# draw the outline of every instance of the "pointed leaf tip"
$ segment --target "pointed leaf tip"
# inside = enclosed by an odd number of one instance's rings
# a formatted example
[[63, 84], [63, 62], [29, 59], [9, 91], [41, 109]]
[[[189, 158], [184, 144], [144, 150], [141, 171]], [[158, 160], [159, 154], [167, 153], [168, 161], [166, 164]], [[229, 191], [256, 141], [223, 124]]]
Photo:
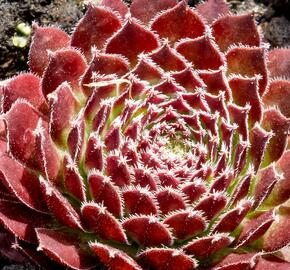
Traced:
[[128, 11], [128, 8], [125, 3], [121, 0], [102, 0], [101, 5], [108, 7], [117, 12], [124, 18]]
[[283, 77], [290, 78], [290, 50], [289, 48], [287, 49], [275, 49], [269, 52], [268, 58], [269, 58], [268, 68], [269, 68], [271, 78], [272, 77]]
[[174, 249], [158, 248], [153, 248], [144, 251], [138, 255], [138, 261], [140, 261], [141, 265], [147, 268], [159, 270], [165, 269], [168, 270], [173, 270], [177, 269], [182, 270], [189, 270], [197, 268], [198, 265], [196, 261], [179, 250]]
[[124, 25], [109, 41], [106, 47], [106, 53], [120, 54], [128, 58], [132, 66], [136, 66], [138, 55], [142, 52], [146, 53], [152, 51], [158, 47], [158, 41], [154, 34], [139, 24], [132, 18], [128, 18]]
[[43, 75], [42, 82], [42, 90], [43, 94], [47, 99], [49, 94], [56, 90], [57, 87], [62, 83], [66, 81], [69, 82], [74, 92], [80, 92], [79, 79], [86, 69], [86, 63], [84, 59], [80, 53], [74, 49], [67, 49], [59, 50], [50, 54], [49, 58], [49, 62], [47, 67]]
[[29, 66], [32, 72], [34, 72], [40, 76], [44, 73], [45, 69], [48, 65], [49, 60], [48, 51], [55, 51], [59, 49], [64, 48], [69, 46], [70, 38], [65, 32], [60, 29], [56, 27], [40, 27], [34, 24], [33, 28], [34, 30], [34, 34], [30, 48], [29, 55]]
[[107, 267], [112, 270], [118, 270], [122, 269], [127, 270], [142, 270], [142, 269], [137, 263], [137, 262], [125, 253], [108, 245], [102, 244], [97, 242], [93, 242], [95, 243], [90, 244], [90, 248]]
[[225, 1], [221, 0], [208, 0], [203, 3], [198, 4], [196, 7], [197, 11], [210, 23], [211, 23], [221, 15], [225, 15], [229, 13], [229, 7], [227, 3]]
[[91, 58], [91, 49], [94, 45], [97, 49], [102, 50], [106, 42], [121, 26], [121, 22], [117, 16], [112, 12], [113, 11], [103, 7], [90, 4], [87, 11], [85, 15], [79, 22], [72, 36], [71, 42], [71, 46], [78, 48], [83, 52], [88, 60], [92, 59]]
[[234, 15], [236, 16], [231, 15], [223, 16], [215, 21], [212, 26], [212, 33], [217, 43], [222, 51], [226, 51], [230, 46], [236, 44], [240, 44], [259, 47], [260, 43], [260, 37], [256, 25], [254, 18], [254, 14], [246, 14], [244, 15]]
[[[176, 6], [164, 12], [159, 16], [155, 18], [151, 25], [151, 29], [157, 32], [161, 38], [167, 38], [170, 42], [174, 43], [183, 38], [195, 38], [204, 34], [205, 28], [204, 24], [197, 14], [187, 5], [186, 1], [180, 1]], [[186, 27], [183, 26], [186, 25]]]
[[106, 209], [103, 205], [95, 203], [89, 203], [83, 205], [81, 209], [82, 216], [88, 228], [96, 233], [102, 239], [124, 244], [128, 242], [126, 235], [121, 225], [117, 219], [111, 214]]
[[49, 257], [61, 264], [76, 270], [85, 270], [92, 269], [97, 263], [93, 256], [88, 254], [87, 252], [81, 249], [77, 243], [79, 243], [79, 239], [72, 235], [59, 231], [49, 229], [39, 228], [36, 231], [39, 242], [39, 248]]
[[131, 3], [130, 11], [132, 15], [133, 16], [141, 21], [146, 24], [148, 24], [153, 17], [157, 14], [165, 10], [173, 7], [177, 4], [176, 0], [164, 0], [160, 1], [142, 0], [134, 0], [132, 4]]

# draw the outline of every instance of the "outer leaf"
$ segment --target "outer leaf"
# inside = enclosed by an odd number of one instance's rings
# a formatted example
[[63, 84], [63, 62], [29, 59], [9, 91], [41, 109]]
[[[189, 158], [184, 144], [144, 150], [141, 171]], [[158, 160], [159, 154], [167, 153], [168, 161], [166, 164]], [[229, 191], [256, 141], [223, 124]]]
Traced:
[[[213, 35], [217, 43], [222, 51], [226, 51], [230, 46], [236, 44], [240, 44], [252, 46], [260, 46], [260, 39], [254, 19], [254, 13], [248, 14], [235, 16], [231, 15], [223, 16], [218, 19], [214, 22], [212, 26], [213, 30]], [[208, 2], [208, 3], [213, 2], [213, 0]]]
[[271, 77], [284, 76], [287, 78], [290, 78], [290, 56], [289, 58], [290, 53], [290, 49], [285, 49], [281, 48], [283, 49], [275, 49], [269, 52], [269, 57], [268, 55], [269, 60], [269, 64], [268, 65]]
[[81, 249], [78, 245], [79, 240], [74, 236], [61, 232], [48, 229], [39, 228], [35, 231], [37, 231], [37, 235], [39, 242], [39, 249], [43, 251], [47, 255], [54, 260], [65, 266], [69, 267], [73, 269], [80, 270], [92, 269], [97, 263], [93, 257], [86, 252]]
[[40, 76], [43, 74], [49, 62], [48, 51], [55, 51], [59, 49], [64, 48], [69, 46], [70, 38], [65, 32], [60, 29], [56, 27], [40, 27], [35, 24], [33, 26], [34, 34], [31, 45], [29, 53], [29, 66], [32, 72], [34, 72]]
[[130, 7], [130, 11], [133, 16], [141, 21], [146, 24], [148, 24], [153, 17], [157, 14], [164, 10], [174, 7], [177, 3], [176, 0], [164, 0], [160, 1], [142, 0], [134, 0]]
[[106, 53], [113, 53], [120, 54], [128, 58], [133, 66], [136, 65], [138, 55], [142, 52], [150, 52], [158, 47], [158, 41], [154, 34], [137, 23], [133, 18], [129, 18], [122, 28], [110, 39], [106, 47]]
[[271, 131], [274, 133], [270, 140], [266, 150], [264, 162], [266, 165], [273, 161], [275, 161], [279, 159], [283, 153], [285, 149], [286, 146], [289, 128], [290, 123], [288, 119], [277, 110], [272, 108], [265, 111], [263, 117], [262, 123], [262, 127], [267, 131]]
[[128, 12], [128, 8], [122, 0], [102, 0], [101, 5], [103, 5], [110, 8], [115, 11], [116, 11], [124, 18], [127, 12]]
[[[21, 203], [4, 200], [0, 200], [0, 221], [3, 226], [14, 235], [20, 239], [26, 241], [30, 243], [36, 243], [37, 241], [35, 230], [36, 227], [44, 227], [51, 223], [52, 221], [50, 216], [42, 213], [37, 212], [25, 206]], [[35, 217], [32, 220], [31, 217]]]
[[239, 74], [243, 76], [254, 77], [257, 75], [261, 75], [262, 77], [259, 81], [259, 94], [262, 95], [266, 88], [268, 77], [266, 64], [265, 57], [265, 49], [258, 47], [234, 47], [227, 52], [226, 57], [228, 68], [228, 73], [235, 73]]
[[59, 192], [57, 188], [47, 181], [41, 178], [40, 181], [41, 189], [47, 205], [50, 210], [54, 215], [57, 219], [59, 221], [63, 224], [64, 224], [73, 229], [82, 230], [83, 230], [81, 223], [79, 214], [77, 212], [72, 206], [66, 198]]
[[290, 82], [286, 80], [273, 80], [275, 81], [271, 81], [266, 92], [264, 93], [262, 101], [267, 106], [273, 106], [277, 105], [281, 112], [288, 118], [290, 118], [290, 101], [289, 103], [290, 97]]
[[244, 253], [239, 254], [230, 254], [214, 267], [213, 266], [212, 270], [237, 270], [252, 269], [256, 264], [260, 256], [258, 253]]
[[44, 211], [46, 208], [43, 200], [42, 199], [38, 178], [33, 174], [30, 173], [14, 160], [5, 155], [0, 157], [0, 178], [5, 187], [20, 200], [29, 207], [37, 210]]
[[209, 38], [204, 36], [191, 40], [187, 40], [179, 42], [176, 47], [177, 51], [181, 54], [190, 62], [191, 62], [196, 69], [202, 69], [206, 70], [209, 69], [216, 70], [224, 64], [223, 58], [217, 49], [213, 45]]
[[85, 55], [87, 59], [91, 59], [91, 49], [94, 45], [98, 49], [102, 50], [108, 38], [112, 36], [121, 26], [121, 23], [118, 17], [110, 10], [106, 8], [99, 6], [95, 6], [92, 4], [90, 4], [86, 13], [84, 17], [81, 19], [72, 35], [71, 45], [74, 47], [80, 48]]
[[79, 81], [80, 77], [84, 72], [86, 68], [86, 63], [81, 54], [77, 51], [73, 49], [64, 49], [49, 54], [49, 62], [47, 67], [43, 75], [42, 82], [42, 89], [43, 95], [47, 98], [48, 95], [57, 89], [58, 86], [65, 81], [69, 82], [74, 92], [79, 92]]
[[[151, 25], [151, 29], [157, 32], [161, 38], [166, 38], [173, 43], [183, 38], [195, 38], [201, 36], [205, 32], [205, 27], [203, 23], [196, 13], [190, 9], [186, 2], [187, 1], [181, 1], [174, 7], [164, 12], [159, 16], [155, 18]], [[186, 27], [183, 26], [186, 25]]]
[[40, 109], [45, 107], [45, 101], [41, 91], [40, 78], [31, 73], [23, 73], [9, 80], [4, 84], [3, 91], [3, 112], [7, 112], [11, 107], [12, 105], [17, 99], [22, 98], [26, 100], [32, 104], [36, 109]]

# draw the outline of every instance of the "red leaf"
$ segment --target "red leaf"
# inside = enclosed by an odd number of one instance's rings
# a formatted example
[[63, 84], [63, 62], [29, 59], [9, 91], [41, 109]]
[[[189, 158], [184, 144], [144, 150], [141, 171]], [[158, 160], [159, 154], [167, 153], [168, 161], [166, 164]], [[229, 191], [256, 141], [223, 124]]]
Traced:
[[43, 200], [42, 199], [42, 195], [40, 190], [39, 181], [35, 175], [30, 173], [22, 166], [18, 163], [12, 159], [5, 155], [0, 156], [0, 178], [5, 187], [20, 200], [29, 207], [43, 212], [46, 208]]
[[160, 1], [142, 0], [134, 0], [130, 7], [130, 11], [132, 15], [133, 16], [143, 22], [143, 23], [147, 24], [160, 12], [173, 7], [177, 4], [176, 0], [164, 0]]
[[159, 82], [162, 77], [162, 73], [163, 73], [162, 69], [155, 64], [148, 56], [141, 54], [138, 57], [138, 63], [134, 69], [133, 69], [132, 73], [138, 77], [139, 79], [150, 82], [152, 84], [160, 83]]
[[186, 65], [181, 57], [176, 51], [171, 48], [167, 42], [165, 42], [163, 46], [162, 46], [152, 53], [148, 55], [154, 62], [166, 72], [171, 71], [178, 71], [182, 70], [186, 68]]
[[257, 217], [255, 217], [246, 223], [245, 224], [237, 240], [236, 247], [239, 247], [244, 246], [258, 239], [264, 235], [264, 234], [269, 228], [273, 222], [275, 218], [274, 216], [274, 212], [272, 210], [263, 213]]
[[205, 32], [205, 27], [202, 21], [194, 11], [187, 5], [186, 1], [180, 1], [176, 6], [164, 12], [155, 18], [151, 25], [151, 29], [157, 32], [161, 38], [166, 38], [173, 43], [183, 38], [195, 38], [201, 36]]
[[95, 254], [97, 255], [101, 262], [105, 264], [109, 269], [114, 270], [142, 270], [142, 269], [137, 263], [137, 262], [125, 253], [108, 245], [103, 244], [96, 242], [90, 244], [90, 247]]
[[203, 212], [205, 218], [206, 216], [207, 220], [211, 220], [213, 218], [223, 210], [227, 203], [227, 197], [222, 193], [212, 193], [210, 194], [209, 194], [200, 200], [196, 206], [195, 205], [194, 210], [199, 210]]
[[213, 33], [212, 33], [217, 43], [222, 51], [226, 51], [230, 46], [236, 44], [240, 44], [252, 46], [260, 46], [260, 37], [256, 25], [254, 18], [254, 12], [249, 14], [241, 15], [230, 15], [224, 16], [216, 20], [212, 25]]
[[264, 105], [269, 106], [278, 106], [278, 107], [283, 114], [288, 118], [290, 118], [290, 82], [286, 80], [273, 80], [275, 81], [271, 81], [266, 92], [264, 93], [263, 98], [262, 100]]
[[[35, 227], [44, 227], [52, 223], [50, 216], [42, 213], [37, 212], [23, 205], [22, 203], [3, 200], [0, 200], [0, 221], [4, 227], [8, 229], [12, 234], [16, 236], [20, 239], [26, 241], [30, 243], [36, 243], [37, 241], [35, 231]], [[33, 219], [30, 218], [33, 217]]]
[[65, 49], [59, 50], [49, 54], [49, 62], [47, 67], [43, 75], [42, 82], [42, 92], [47, 99], [48, 94], [54, 92], [60, 84], [66, 81], [70, 84], [74, 92], [80, 92], [79, 83], [79, 79], [86, 69], [87, 65], [84, 59], [80, 53], [74, 49], [67, 48], [69, 49]]
[[100, 6], [95, 6], [92, 4], [90, 4], [87, 11], [85, 15], [79, 22], [75, 30], [72, 35], [71, 45], [74, 47], [80, 48], [85, 55], [88, 60], [91, 58], [91, 49], [94, 45], [98, 49], [102, 50], [105, 44], [110, 37], [121, 27], [121, 23], [119, 19], [110, 9]]
[[30, 48], [29, 55], [29, 66], [31, 71], [34, 72], [40, 76], [44, 73], [45, 70], [48, 65], [49, 60], [48, 51], [52, 51], [53, 52], [59, 49], [64, 48], [69, 46], [70, 39], [68, 35], [63, 31], [56, 27], [40, 27], [35, 24], [33, 24], [34, 35], [32, 41]]
[[106, 171], [107, 173], [111, 178], [114, 184], [120, 187], [127, 185], [129, 185], [131, 181], [130, 179], [130, 175], [129, 168], [127, 164], [124, 159], [117, 155], [109, 155], [107, 158], [107, 166]]
[[228, 84], [227, 79], [225, 75], [223, 70], [220, 70], [216, 71], [203, 71], [199, 73], [199, 75], [206, 85], [207, 87], [206, 91], [214, 95], [218, 95], [220, 91], [222, 91], [226, 94], [225, 95], [227, 102], [230, 98], [230, 94], [231, 92]]
[[134, 171], [135, 180], [134, 184], [135, 186], [139, 185], [142, 187], [146, 187], [146, 186], [151, 190], [157, 191], [157, 186], [156, 182], [152, 176], [150, 172], [150, 171], [140, 168], [135, 168]]
[[143, 266], [147, 269], [147, 268], [159, 270], [164, 270], [162, 269], [171, 270], [177, 270], [175, 269], [184, 270], [189, 270], [197, 268], [197, 262], [189, 256], [186, 255], [182, 252], [178, 250], [174, 249], [157, 248], [153, 248], [142, 252], [138, 255], [138, 259]]
[[50, 113], [50, 118], [49, 125], [50, 133], [54, 140], [58, 141], [62, 145], [64, 142], [64, 131], [70, 127], [72, 119], [75, 113], [77, 108], [78, 102], [70, 86], [67, 82], [63, 82], [62, 84], [58, 86], [56, 90], [49, 95]]
[[110, 8], [115, 11], [119, 13], [122, 17], [123, 18], [124, 18], [128, 11], [128, 8], [125, 3], [121, 0], [102, 0], [101, 5], [103, 5]]
[[[122, 125], [120, 118], [116, 118], [110, 125], [110, 126], [104, 138], [104, 142], [106, 147], [107, 152], [119, 149], [121, 142], [121, 123]], [[113, 109], [114, 111], [114, 108]]]
[[60, 193], [56, 187], [55, 187], [49, 182], [43, 179], [40, 179], [40, 184], [44, 199], [45, 199], [47, 205], [50, 210], [61, 224], [64, 224], [72, 229], [83, 230], [81, 223], [80, 217], [76, 210], [75, 210], [67, 199]]
[[78, 165], [83, 151], [84, 142], [85, 130], [85, 121], [83, 113], [83, 110], [81, 110], [76, 118], [71, 125], [71, 129], [68, 135], [67, 141], [68, 149], [73, 161]]
[[273, 270], [271, 269], [280, 270], [290, 270], [290, 264], [289, 262], [281, 261], [273, 261], [270, 259], [265, 258], [267, 259], [260, 258], [257, 264], [254, 269], [257, 270]]
[[101, 173], [97, 171], [93, 171], [89, 174], [88, 178], [88, 182], [90, 190], [90, 192], [95, 202], [99, 203], [103, 203], [103, 204], [107, 209], [110, 213], [111, 213], [116, 217], [120, 218], [122, 215], [122, 202], [119, 189], [113, 184], [110, 178], [105, 176]]
[[95, 169], [101, 171], [102, 171], [103, 167], [104, 160], [103, 159], [103, 150], [102, 152], [103, 147], [103, 143], [100, 139], [99, 135], [95, 133], [91, 133], [91, 134], [87, 142], [85, 157], [85, 166], [87, 170]]
[[290, 180], [290, 150], [284, 152], [280, 159], [277, 161], [276, 166], [277, 171], [281, 174], [282, 177], [279, 180], [276, 184], [273, 191], [270, 196], [271, 202], [272, 203], [276, 205], [280, 204], [286, 201], [290, 198], [290, 184], [289, 186]]
[[232, 196], [232, 203], [235, 204], [239, 201], [247, 196], [249, 191], [250, 186], [253, 175], [253, 172], [251, 172], [247, 174], [239, 181], [239, 183], [235, 189]]
[[208, 69], [216, 70], [224, 64], [224, 61], [222, 57], [217, 48], [213, 45], [211, 40], [207, 36], [203, 36], [195, 39], [190, 39], [183, 41], [179, 42], [176, 47], [176, 50], [188, 60], [188, 61], [192, 63], [194, 68], [197, 69], [207, 70]]
[[289, 208], [285, 207], [285, 210], [282, 205], [279, 210], [280, 214], [276, 214], [276, 219], [272, 224], [268, 231], [265, 234], [263, 238], [263, 250], [270, 252], [274, 251], [278, 251], [280, 249], [289, 245], [290, 241], [289, 227], [290, 225], [290, 215]]
[[197, 11], [210, 23], [211, 23], [221, 15], [225, 15], [225, 14], [229, 13], [229, 8], [226, 2], [222, 0], [208, 0], [207, 2], [201, 3], [196, 6]]
[[42, 119], [39, 119], [36, 129], [34, 130], [35, 138], [35, 144], [36, 158], [39, 167], [43, 176], [49, 180], [53, 182], [59, 182], [58, 175], [60, 171], [61, 164], [60, 157], [54, 144], [51, 139], [48, 131], [48, 127], [47, 122], [42, 121]]
[[190, 92], [194, 92], [195, 89], [203, 86], [203, 82], [202, 81], [198, 76], [197, 74], [194, 74], [191, 68], [185, 68], [184, 70], [171, 73], [172, 78], [180, 85]]
[[167, 187], [161, 190], [156, 193], [156, 197], [159, 205], [160, 210], [162, 213], [164, 215], [172, 211], [174, 211], [182, 209], [186, 209], [186, 206], [185, 201], [182, 195], [175, 190]]
[[207, 188], [204, 183], [205, 182], [199, 181], [197, 181], [199, 180], [184, 184], [181, 189], [184, 194], [185, 194], [187, 199], [191, 204], [198, 200], [207, 190]]
[[127, 219], [122, 223], [122, 225], [126, 231], [129, 236], [140, 245], [144, 247], [147, 247], [163, 245], [169, 246], [173, 244], [173, 239], [169, 231], [166, 226], [159, 222], [157, 218], [153, 216], [139, 215], [135, 217], [134, 216]]
[[127, 60], [123, 57], [117, 55], [103, 54], [95, 50], [94, 52], [93, 50], [93, 58], [89, 65], [89, 66], [82, 78], [81, 84], [84, 89], [84, 92], [88, 95], [91, 93], [92, 89], [85, 85], [91, 83], [94, 81], [93, 76], [94, 73], [101, 75], [110, 75], [114, 74], [118, 76], [119, 77], [121, 77], [126, 74], [129, 70], [129, 64]]
[[99, 204], [93, 203], [84, 203], [81, 209], [82, 216], [88, 228], [93, 231], [101, 238], [105, 240], [115, 241], [115, 242], [128, 244], [127, 238], [121, 225], [115, 217], [109, 212], [108, 212], [104, 206]]
[[266, 64], [265, 49], [258, 47], [234, 47], [227, 52], [226, 57], [228, 68], [228, 73], [232, 73], [239, 74], [246, 77], [254, 77], [258, 75], [262, 76], [259, 82], [259, 92], [261, 96], [265, 91], [268, 79]]
[[250, 131], [249, 137], [250, 143], [250, 153], [253, 165], [254, 165], [254, 171], [258, 171], [259, 168], [264, 156], [265, 151], [267, 147], [267, 145], [271, 137], [271, 133], [269, 133], [262, 129], [259, 125], [255, 125]]
[[44, 98], [41, 91], [40, 82], [40, 78], [36, 76], [31, 73], [22, 73], [12, 78], [5, 83], [3, 89], [3, 95], [2, 99], [3, 105], [3, 111], [4, 113], [8, 111], [16, 100], [22, 98], [26, 100], [37, 109], [43, 108], [46, 106]]
[[248, 253], [242, 254], [244, 253], [238, 254], [234, 254], [234, 253], [227, 256], [219, 263], [214, 267], [213, 266], [212, 270], [238, 270], [253, 269], [255, 266], [260, 256], [259, 253]]
[[183, 210], [185, 211], [178, 211], [174, 213], [168, 215], [163, 222], [173, 229], [173, 234], [177, 239], [181, 239], [182, 240], [200, 233], [204, 231], [206, 229], [207, 225], [201, 213], [197, 211]]
[[290, 53], [290, 49], [275, 49], [270, 51], [268, 57], [269, 61], [268, 66], [270, 72], [270, 76], [273, 77], [279, 77], [279, 76], [283, 77], [290, 78]]
[[155, 198], [148, 189], [144, 188], [145, 189], [139, 188], [131, 188], [133, 189], [128, 188], [127, 190], [123, 191], [124, 205], [125, 210], [130, 216], [130, 214], [151, 215], [157, 215], [158, 213], [158, 209], [156, 205]]
[[289, 128], [290, 122], [287, 118], [274, 108], [266, 110], [263, 114], [262, 126], [266, 131], [273, 132], [273, 136], [271, 138], [267, 147], [264, 160], [268, 164], [279, 159], [283, 153], [286, 147]]
[[233, 239], [225, 234], [217, 234], [210, 236], [202, 237], [198, 239], [195, 239], [188, 243], [183, 249], [187, 254], [190, 254], [199, 257], [207, 257], [216, 252], [230, 245]]
[[81, 202], [86, 200], [85, 192], [85, 188], [84, 181], [80, 173], [76, 164], [74, 163], [69, 155], [64, 156], [63, 167], [63, 171], [64, 169], [63, 175], [63, 179], [64, 185], [67, 191], [76, 198], [81, 201]]
[[254, 191], [254, 207], [259, 207], [268, 196], [271, 192], [274, 186], [277, 182], [279, 180], [279, 176], [275, 170], [274, 166], [272, 163], [271, 165], [263, 169], [258, 171], [258, 173], [256, 177], [256, 185]]
[[59, 263], [73, 269], [80, 270], [92, 269], [97, 263], [93, 257], [86, 252], [81, 249], [76, 243], [79, 243], [79, 239], [75, 239], [75, 237], [71, 235], [65, 233], [52, 230], [48, 229], [44, 229], [40, 228], [42, 229], [37, 229], [37, 234], [39, 242], [39, 249], [43, 251], [46, 255]]
[[106, 53], [113, 53], [120, 54], [128, 58], [132, 66], [136, 66], [138, 55], [142, 52], [146, 53], [152, 51], [158, 47], [158, 41], [154, 34], [137, 23], [133, 18], [129, 18], [122, 28], [110, 39], [106, 47]]
[[4, 117], [7, 124], [8, 135], [9, 149], [14, 158], [23, 163], [29, 167], [30, 166], [35, 169], [35, 155], [38, 155], [35, 152], [35, 145], [36, 137], [34, 133], [41, 115], [28, 103], [24, 101], [16, 101], [9, 111], [8, 111]]
[[252, 125], [256, 122], [260, 121], [262, 117], [262, 111], [261, 100], [258, 91], [258, 78], [253, 78], [249, 79], [249, 78], [234, 77], [228, 81], [232, 92], [233, 99], [235, 103], [236, 104], [240, 106], [245, 106], [248, 104], [251, 106], [249, 112], [249, 120], [251, 125]]
[[231, 104], [232, 103], [228, 104], [228, 110], [232, 121], [237, 124], [237, 126], [238, 130], [241, 135], [243, 140], [246, 141], [248, 140], [248, 135], [249, 137], [248, 131], [249, 133], [248, 124], [248, 116], [250, 108], [250, 106], [246, 105], [243, 107], [241, 107], [233, 103]]
[[244, 200], [246, 201], [241, 201], [238, 206], [227, 212], [222, 216], [214, 227], [212, 232], [221, 232], [226, 233], [226, 232], [230, 233], [236, 229], [240, 224], [243, 220], [251, 208], [253, 203], [250, 201]]

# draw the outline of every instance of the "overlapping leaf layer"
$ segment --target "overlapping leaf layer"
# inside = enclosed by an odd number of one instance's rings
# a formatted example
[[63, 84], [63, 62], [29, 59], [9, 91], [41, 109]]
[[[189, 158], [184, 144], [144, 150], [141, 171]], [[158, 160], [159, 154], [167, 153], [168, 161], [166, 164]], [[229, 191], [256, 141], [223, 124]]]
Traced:
[[0, 254], [11, 260], [20, 262], [31, 260], [45, 269], [58, 269], [62, 266], [74, 269], [86, 269], [139, 270], [143, 269], [170, 270], [209, 269], [222, 270], [245, 269], [290, 269], [290, 265], [279, 251], [290, 243], [290, 150], [289, 139], [290, 93], [290, 49], [277, 49], [268, 51], [257, 30], [252, 14], [232, 15], [223, 0], [209, 0], [192, 9], [185, 0], [134, 0], [129, 9], [121, 0], [104, 0], [99, 4], [90, 4], [86, 13], [70, 36], [58, 28], [34, 26], [34, 35], [29, 58], [30, 72], [20, 74], [1, 83], [0, 162], [0, 207]]

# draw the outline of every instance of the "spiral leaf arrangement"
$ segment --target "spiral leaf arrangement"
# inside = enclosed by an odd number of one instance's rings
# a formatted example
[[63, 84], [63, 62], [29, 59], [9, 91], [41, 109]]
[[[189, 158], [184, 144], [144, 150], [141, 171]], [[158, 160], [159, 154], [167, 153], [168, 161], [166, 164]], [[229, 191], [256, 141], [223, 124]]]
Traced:
[[134, 0], [129, 9], [121, 0], [104, 0], [98, 4], [90, 3], [86, 13], [70, 36], [58, 28], [33, 26], [34, 34], [29, 56], [30, 71], [1, 82], [0, 163], [0, 254], [13, 261], [20, 262], [30, 260], [45, 269], [59, 269], [64, 266], [72, 269], [173, 270], [207, 269], [218, 270], [257, 269], [290, 269], [290, 264], [280, 251], [290, 243], [290, 151], [289, 140], [290, 94], [290, 50], [286, 48], [270, 50], [261, 40], [252, 14], [232, 15], [223, 0], [209, 0], [191, 9], [185, 0]]

